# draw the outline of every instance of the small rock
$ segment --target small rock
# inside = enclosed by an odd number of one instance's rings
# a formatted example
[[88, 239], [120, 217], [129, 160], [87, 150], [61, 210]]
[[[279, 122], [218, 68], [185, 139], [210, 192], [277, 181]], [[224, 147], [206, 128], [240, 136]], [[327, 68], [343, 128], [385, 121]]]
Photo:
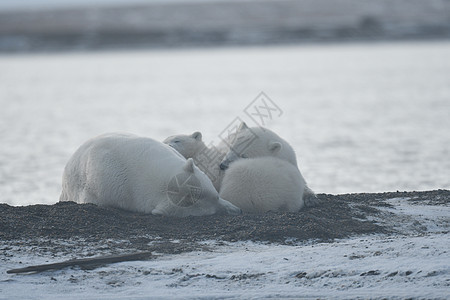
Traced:
[[396, 272], [393, 272], [387, 275], [387, 277], [392, 277], [397, 275], [398, 273], [398, 271], [394, 271]]
[[378, 270], [370, 270], [372, 271], [365, 272], [360, 275], [361, 276], [371, 276], [378, 275], [380, 274]]
[[306, 277], [307, 273], [305, 272], [301, 272], [297, 274], [294, 276], [297, 278], [302, 278]]

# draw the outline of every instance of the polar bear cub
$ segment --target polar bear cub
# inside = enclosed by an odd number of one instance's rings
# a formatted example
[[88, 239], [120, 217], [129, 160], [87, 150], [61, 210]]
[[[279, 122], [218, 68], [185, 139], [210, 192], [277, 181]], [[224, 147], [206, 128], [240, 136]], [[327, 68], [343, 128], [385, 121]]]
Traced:
[[303, 199], [306, 183], [298, 168], [286, 161], [275, 157], [265, 156], [267, 157], [261, 157], [237, 160], [226, 170], [222, 183], [220, 191], [220, 196], [241, 208], [244, 212], [257, 213], [261, 213], [269, 211], [285, 211], [294, 212], [300, 210], [305, 204]]
[[105, 134], [87, 141], [72, 156], [65, 167], [60, 201], [74, 201], [80, 203], [92, 203], [103, 206], [111, 206], [131, 211], [181, 217], [207, 215], [218, 213], [239, 214], [241, 210], [227, 201], [221, 199], [207, 176], [196, 167], [192, 159], [187, 160], [172, 148], [152, 139], [125, 134]]
[[234, 140], [230, 145], [230, 149], [221, 162], [219, 167], [223, 170], [226, 170], [231, 163], [241, 158], [251, 158], [267, 156], [276, 157], [287, 161], [296, 167], [297, 167], [297, 161], [295, 152], [291, 145], [271, 130], [261, 127], [255, 127], [249, 128], [243, 121], [237, 131]]
[[183, 134], [171, 136], [162, 141], [176, 150], [187, 159], [192, 158], [197, 166], [209, 177], [217, 191], [219, 191], [221, 182], [224, 174], [223, 170], [220, 169], [220, 163], [225, 155], [229, 150], [229, 148], [225, 142], [221, 142], [217, 147], [207, 147], [202, 139], [202, 134], [198, 131], [188, 135]]
[[[220, 166], [220, 170], [227, 170], [230, 165], [237, 160], [242, 159], [261, 157], [275, 157], [288, 162], [296, 168], [298, 169], [296, 155], [294, 150], [290, 144], [271, 130], [261, 127], [248, 127], [245, 122], [242, 122], [239, 127], [231, 144], [230, 149], [221, 161]], [[315, 194], [308, 186], [305, 181], [305, 188], [303, 196], [304, 200], [306, 206], [314, 206], [318, 204], [318, 200]]]
[[197, 131], [189, 135], [182, 134], [178, 135], [174, 135], [167, 138], [162, 142], [168, 145], [175, 149], [178, 152], [187, 159], [190, 158], [195, 158], [200, 152], [206, 148], [206, 146], [202, 140], [202, 133]]

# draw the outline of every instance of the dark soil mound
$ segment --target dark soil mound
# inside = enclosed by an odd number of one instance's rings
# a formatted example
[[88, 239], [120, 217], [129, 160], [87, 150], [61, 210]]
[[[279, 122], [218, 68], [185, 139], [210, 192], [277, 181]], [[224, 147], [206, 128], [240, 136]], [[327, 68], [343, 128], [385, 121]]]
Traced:
[[[132, 213], [113, 208], [103, 208], [90, 204], [78, 204], [71, 202], [63, 202], [52, 205], [36, 205], [20, 207], [14, 207], [0, 203], [0, 240], [7, 241], [18, 240], [25, 241], [39, 238], [50, 239], [66, 239], [81, 238], [86, 241], [117, 240], [127, 240], [131, 247], [148, 250], [150, 242], [168, 243], [172, 240], [181, 240], [193, 243], [204, 240], [217, 240], [230, 241], [247, 240], [286, 243], [312, 239], [326, 241], [353, 235], [389, 232], [390, 228], [385, 228], [366, 218], [378, 215], [380, 206], [389, 206], [384, 200], [397, 197], [414, 197], [413, 201], [423, 201], [438, 205], [443, 201], [448, 204], [450, 197], [450, 191], [440, 190], [427, 192], [404, 192], [373, 194], [355, 194], [337, 195], [319, 194], [320, 205], [305, 209], [297, 213], [288, 213], [274, 212], [263, 214], [245, 214], [238, 216], [213, 216], [178, 218], [148, 215]], [[180, 243], [187, 247], [188, 243]]]

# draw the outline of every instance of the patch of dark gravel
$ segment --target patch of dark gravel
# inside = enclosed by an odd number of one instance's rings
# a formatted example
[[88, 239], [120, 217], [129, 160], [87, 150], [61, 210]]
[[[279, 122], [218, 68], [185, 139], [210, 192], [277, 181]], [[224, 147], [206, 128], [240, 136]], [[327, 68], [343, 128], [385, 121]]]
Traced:
[[346, 194], [338, 195], [339, 199], [343, 201], [348, 202], [360, 203], [372, 206], [392, 206], [382, 200], [397, 198], [411, 198], [407, 200], [412, 204], [433, 205], [448, 205], [450, 202], [450, 190], [446, 190], [438, 189], [440, 190], [426, 191], [403, 191], [379, 193], [366, 193]]
[[[78, 204], [71, 202], [62, 202], [52, 205], [36, 205], [15, 207], [0, 203], [0, 241], [47, 239], [69, 239], [80, 238], [86, 241], [117, 240], [125, 240], [133, 247], [139, 249], [148, 249], [149, 242], [157, 242], [164, 248], [163, 244], [170, 245], [168, 252], [175, 252], [191, 250], [191, 246], [196, 242], [205, 240], [240, 241], [248, 240], [255, 241], [286, 243], [311, 239], [325, 241], [356, 235], [379, 233], [387, 233], [391, 230], [376, 224], [366, 217], [379, 214], [378, 208], [389, 205], [383, 200], [399, 197], [414, 197], [415, 201], [425, 201], [429, 204], [448, 204], [450, 200], [450, 191], [444, 190], [424, 192], [403, 192], [368, 194], [351, 194], [339, 195], [319, 194], [320, 205], [308, 208], [296, 213], [272, 212], [263, 214], [245, 214], [237, 216], [225, 216], [221, 215], [211, 216], [179, 218], [148, 215], [128, 212], [113, 208], [101, 207], [91, 204]], [[190, 241], [189, 243], [172, 244], [172, 240]]]

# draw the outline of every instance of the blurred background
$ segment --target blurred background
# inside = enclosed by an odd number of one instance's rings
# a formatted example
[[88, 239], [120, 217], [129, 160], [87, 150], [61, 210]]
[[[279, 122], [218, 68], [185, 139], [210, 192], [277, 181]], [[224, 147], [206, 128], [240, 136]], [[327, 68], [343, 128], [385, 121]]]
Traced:
[[0, 203], [19, 205], [58, 202], [63, 168], [70, 156], [85, 140], [101, 133], [115, 131], [130, 132], [162, 140], [170, 135], [202, 131], [206, 144], [219, 142], [219, 136], [237, 117], [253, 126], [261, 125], [244, 112], [263, 91], [282, 111], [264, 124], [291, 143], [296, 151], [301, 171], [312, 189], [319, 193], [375, 192], [450, 188], [450, 0], [231, 0], [155, 0], [147, 1], [103, 0], [99, 1], [17, 0], [1, 0], [0, 9]]
[[359, 40], [366, 41], [383, 39], [389, 40], [448, 38], [450, 35], [449, 4], [447, 0], [380, 0], [376, 1], [364, 0], [236, 0], [229, 1], [211, 0], [153, 0], [147, 1], [103, 0], [99, 1], [41, 0], [2, 0], [0, 4], [2, 11], [0, 18], [0, 51], [31, 51], [93, 49], [116, 49], [215, 46], [280, 44], [306, 42], [325, 42]]

